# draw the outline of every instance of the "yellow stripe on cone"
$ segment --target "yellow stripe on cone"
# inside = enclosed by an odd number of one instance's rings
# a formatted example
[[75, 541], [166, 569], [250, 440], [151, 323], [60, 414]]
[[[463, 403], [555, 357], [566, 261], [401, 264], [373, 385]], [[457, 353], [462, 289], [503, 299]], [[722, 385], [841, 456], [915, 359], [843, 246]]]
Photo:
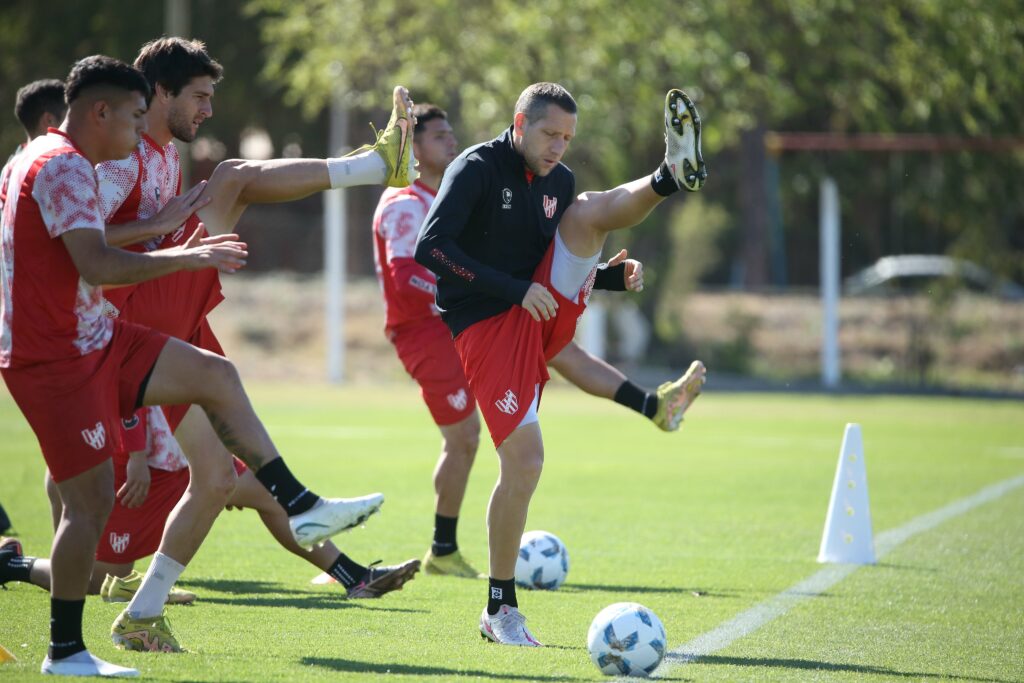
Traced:
[[4, 646], [0, 645], [0, 663], [14, 662], [17, 661], [15, 656], [8, 650]]

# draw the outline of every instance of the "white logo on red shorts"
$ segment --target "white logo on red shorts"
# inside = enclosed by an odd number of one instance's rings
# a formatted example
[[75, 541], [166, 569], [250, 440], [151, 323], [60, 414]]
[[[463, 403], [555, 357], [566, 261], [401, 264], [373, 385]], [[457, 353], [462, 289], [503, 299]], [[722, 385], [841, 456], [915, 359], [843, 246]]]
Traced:
[[118, 554], [124, 553], [128, 545], [130, 537], [130, 533], [118, 534], [115, 532], [110, 532], [109, 537], [110, 545], [113, 551]]
[[95, 428], [91, 429], [86, 429], [80, 430], [85, 443], [96, 450], [101, 450], [105, 444], [105, 430], [102, 422], [97, 422]]
[[549, 197], [546, 193], [543, 197], [543, 206], [546, 217], [549, 219], [553, 218], [557, 205], [557, 197]]
[[504, 397], [497, 400], [495, 402], [496, 407], [502, 412], [508, 415], [512, 415], [516, 413], [518, 409], [518, 401], [516, 396], [510, 388], [506, 393]]
[[446, 397], [449, 404], [452, 408], [458, 411], [462, 411], [466, 408], [468, 399], [465, 389], [459, 389], [457, 393], [450, 394]]

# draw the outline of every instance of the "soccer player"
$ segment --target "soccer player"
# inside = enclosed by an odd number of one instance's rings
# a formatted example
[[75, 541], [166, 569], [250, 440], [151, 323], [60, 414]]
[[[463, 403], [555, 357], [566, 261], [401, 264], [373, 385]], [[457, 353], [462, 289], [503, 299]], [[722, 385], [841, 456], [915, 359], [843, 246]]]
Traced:
[[[441, 454], [434, 472], [435, 502], [434, 540], [422, 564], [426, 573], [475, 578], [484, 576], [471, 566], [459, 550], [456, 532], [459, 512], [479, 441], [480, 426], [473, 393], [468, 384], [449, 331], [435, 305], [436, 275], [413, 259], [417, 234], [440, 186], [443, 173], [458, 154], [457, 142], [445, 111], [435, 105], [418, 104], [414, 107], [415, 125], [414, 149], [420, 177], [407, 188], [387, 188], [379, 201], [373, 221], [375, 264], [385, 302], [387, 335], [408, 373], [420, 384], [422, 397], [442, 435]], [[570, 381], [591, 394], [617, 401], [649, 417], [659, 428], [669, 431], [677, 429], [689, 399], [683, 378], [663, 384], [656, 392], [645, 391], [628, 380], [621, 372], [571, 342], [548, 363]], [[643, 289], [642, 264], [626, 259], [624, 250], [597, 273], [598, 285], [606, 289]]]
[[[179, 160], [172, 140], [193, 141], [202, 122], [213, 114], [212, 97], [223, 70], [200, 42], [175, 37], [156, 39], [143, 46], [135, 62], [154, 90], [147, 116], [147, 130], [134, 154], [124, 161], [102, 164], [98, 170], [104, 212], [108, 217], [107, 234], [112, 243], [143, 251], [174, 249], [206, 228], [222, 233], [234, 226], [248, 203], [293, 200], [333, 187], [372, 183], [407, 184], [412, 167], [408, 95], [404, 88], [395, 88], [396, 107], [388, 127], [379, 135], [376, 144], [348, 157], [333, 159], [285, 159], [262, 162], [230, 161], [220, 164], [210, 180], [180, 195]], [[119, 647], [173, 652], [181, 649], [161, 613], [170, 590], [227, 503], [236, 480], [230, 449], [222, 445], [209, 419], [198, 406], [179, 405], [166, 408], [168, 426], [187, 457], [191, 473], [190, 485], [168, 518], [161, 544], [135, 596], [112, 626], [112, 638]], [[134, 287], [105, 291], [110, 314], [160, 331], [222, 356], [223, 352], [205, 317], [223, 298], [217, 274], [180, 273]], [[150, 410], [145, 421], [151, 431], [149, 465], [168, 470], [181, 468], [159, 445], [171, 443], [160, 415]], [[396, 572], [395, 580], [408, 575], [409, 563], [372, 569], [349, 560], [348, 571], [360, 582], [371, 581], [382, 572]], [[379, 507], [382, 497], [353, 499], [353, 505], [369, 505], [359, 517], [365, 518]], [[300, 536], [306, 527], [292, 524], [302, 545], [312, 545], [317, 541]], [[115, 507], [115, 519], [131, 517], [130, 512]]]
[[[15, 115], [26, 132], [26, 140], [17, 147], [0, 171], [0, 213], [5, 199], [7, 182], [15, 159], [31, 140], [46, 133], [48, 128], [60, 126], [67, 109], [64, 99], [64, 83], [56, 79], [36, 80], [20, 88], [16, 94]], [[12, 526], [6, 511], [0, 505], [0, 535]]]
[[[119, 491], [114, 506], [124, 511], [117, 522], [108, 521], [103, 531], [87, 594], [98, 594], [107, 602], [129, 602], [141, 584], [143, 576], [134, 570], [134, 562], [157, 551], [167, 517], [188, 486], [190, 477], [188, 467], [170, 472], [149, 466], [147, 487], [141, 496], [135, 487], [124, 493], [131, 482], [126, 480], [125, 454], [114, 454], [115, 488]], [[329, 540], [311, 548], [302, 548], [293, 538], [285, 512], [242, 462], [235, 458], [234, 465], [239, 480], [228, 501], [228, 508], [249, 508], [257, 511], [264, 525], [282, 547], [324, 571], [334, 581], [343, 584], [348, 598], [376, 598], [401, 588], [418, 571], [419, 561], [414, 559], [393, 567], [370, 566], [368, 570], [353, 562]], [[25, 556], [18, 539], [0, 537], [0, 587], [8, 582], [26, 582], [48, 590], [51, 584], [51, 567], [49, 559]], [[174, 588], [167, 596], [167, 604], [190, 604], [196, 599], [195, 593]], [[147, 452], [141, 451], [143, 464]]]
[[[516, 104], [513, 123], [500, 137], [465, 150], [449, 167], [418, 238], [414, 259], [437, 274], [437, 305], [449, 327], [470, 386], [479, 404], [499, 456], [500, 473], [488, 506], [489, 570], [488, 601], [478, 624], [484, 638], [507, 645], [539, 646], [519, 612], [514, 583], [514, 568], [532, 494], [539, 479], [545, 454], [537, 415], [549, 361], [569, 344], [594, 283], [595, 267], [609, 231], [637, 224], [665, 197], [681, 189], [697, 191], [707, 176], [700, 150], [700, 120], [690, 99], [679, 89], [668, 92], [665, 107], [666, 157], [654, 174], [605, 192], [576, 195], [573, 173], [560, 162], [575, 134], [577, 104], [561, 85], [540, 82], [525, 89]], [[688, 402], [698, 395], [706, 375], [702, 364], [694, 362], [685, 381]]]
[[121, 447], [119, 417], [128, 418], [139, 405], [201, 404], [221, 439], [252, 468], [290, 516], [325, 525], [324, 538], [345, 527], [333, 504], [304, 487], [290, 472], [249, 403], [234, 366], [225, 359], [141, 326], [113, 320], [103, 315], [100, 283], [129, 284], [179, 271], [212, 268], [231, 273], [244, 266], [247, 250], [233, 235], [201, 239], [197, 234], [179, 248], [138, 255], [106, 244], [94, 164], [127, 157], [139, 142], [151, 89], [136, 69], [109, 57], [93, 56], [76, 62], [65, 83], [68, 114], [62, 126], [29, 143], [11, 170], [0, 228], [0, 375], [37, 437], [64, 506], [51, 553], [51, 642], [41, 672], [68, 675], [137, 675], [137, 671], [106, 663], [87, 652], [82, 635], [82, 614], [96, 546], [114, 497], [111, 455]]

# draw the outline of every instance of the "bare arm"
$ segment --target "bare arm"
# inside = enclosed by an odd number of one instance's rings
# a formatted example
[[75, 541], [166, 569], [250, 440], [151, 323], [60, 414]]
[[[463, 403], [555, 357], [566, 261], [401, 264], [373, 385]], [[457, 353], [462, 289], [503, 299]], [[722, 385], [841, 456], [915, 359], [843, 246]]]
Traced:
[[134, 253], [107, 245], [102, 230], [90, 229], [73, 229], [62, 234], [61, 238], [82, 278], [92, 285], [109, 284], [128, 284], [152, 279], [181, 270], [197, 270], [205, 268], [216, 268], [225, 273], [232, 273], [244, 266], [247, 253], [245, 244], [237, 241], [237, 235], [224, 235], [200, 239], [198, 230], [185, 246], [144, 253]]

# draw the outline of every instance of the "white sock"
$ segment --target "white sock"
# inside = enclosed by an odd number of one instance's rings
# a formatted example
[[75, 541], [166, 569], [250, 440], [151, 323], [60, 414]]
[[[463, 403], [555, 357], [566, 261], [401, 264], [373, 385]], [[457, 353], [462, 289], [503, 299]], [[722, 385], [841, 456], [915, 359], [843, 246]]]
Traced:
[[136, 619], [160, 615], [163, 611], [164, 605], [171, 589], [183, 571], [185, 567], [173, 559], [157, 551], [144, 577], [140, 587], [128, 606], [129, 617]]
[[330, 184], [333, 189], [361, 185], [379, 185], [384, 183], [387, 176], [387, 167], [384, 161], [376, 151], [371, 150], [357, 155], [337, 158], [328, 158], [327, 162]]

